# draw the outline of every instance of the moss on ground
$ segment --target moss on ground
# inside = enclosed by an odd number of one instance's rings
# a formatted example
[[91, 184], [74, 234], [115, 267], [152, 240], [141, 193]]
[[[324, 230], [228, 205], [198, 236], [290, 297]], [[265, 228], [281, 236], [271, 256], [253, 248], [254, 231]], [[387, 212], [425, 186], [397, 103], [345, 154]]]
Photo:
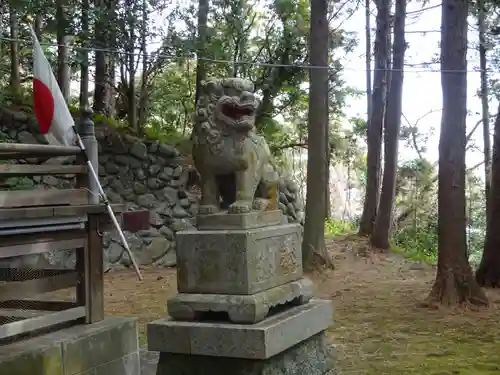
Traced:
[[335, 325], [330, 331], [333, 340], [339, 347], [339, 367], [344, 375], [349, 374], [426, 374], [430, 375], [461, 374], [487, 375], [500, 373], [500, 353], [494, 345], [494, 339], [500, 335], [499, 313], [495, 310], [481, 312], [449, 312], [431, 311], [417, 307], [418, 297], [411, 285], [393, 289], [390, 284], [380, 285], [376, 299], [363, 293], [348, 306], [341, 306], [338, 302]]
[[[342, 239], [329, 240], [329, 245], [336, 267], [334, 271], [324, 274], [311, 276], [316, 286], [318, 296], [333, 299], [335, 307], [334, 323], [328, 335], [337, 352], [337, 368], [341, 375], [487, 375], [500, 374], [500, 352], [494, 341], [500, 342], [500, 312], [495, 303], [500, 302], [500, 292], [488, 291], [492, 305], [490, 309], [479, 311], [441, 311], [418, 307], [419, 302], [428, 295], [434, 279], [435, 266], [421, 262], [414, 262], [394, 253], [374, 254], [366, 250], [366, 241], [353, 236]], [[147, 323], [166, 315], [166, 299], [176, 293], [175, 270], [143, 270], [144, 282], [137, 282], [133, 271], [113, 272], [106, 275], [106, 308], [109, 315], [139, 316], [140, 343], [145, 346], [145, 327]]]

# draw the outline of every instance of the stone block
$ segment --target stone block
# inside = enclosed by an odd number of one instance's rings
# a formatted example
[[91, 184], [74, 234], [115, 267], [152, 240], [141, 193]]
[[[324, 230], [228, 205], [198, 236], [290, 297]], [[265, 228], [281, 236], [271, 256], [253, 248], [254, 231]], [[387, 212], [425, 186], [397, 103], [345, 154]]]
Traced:
[[302, 278], [301, 229], [300, 224], [285, 224], [274, 226], [242, 230], [200, 230], [177, 232], [177, 271], [178, 291], [182, 293], [245, 295], [253, 294]]
[[138, 351], [138, 340], [136, 322], [135, 320], [126, 319], [120, 322], [107, 319], [96, 324], [76, 326], [72, 328], [77, 334], [72, 338], [63, 342], [62, 343], [63, 356], [64, 360], [65, 375], [73, 375], [98, 366], [105, 363], [110, 362], [123, 356]]
[[224, 212], [203, 215], [201, 214], [197, 216], [197, 228], [200, 230], [215, 230], [250, 229], [268, 226], [273, 226], [283, 224], [284, 217], [280, 210], [272, 210], [270, 211], [254, 211], [247, 213], [233, 213], [229, 214]]
[[290, 302], [299, 305], [307, 302], [313, 297], [313, 284], [309, 279], [304, 278], [299, 280], [288, 283], [250, 295], [197, 294], [183, 293], [179, 294], [167, 301], [167, 309], [171, 317], [177, 320], [182, 320], [193, 321], [202, 319], [203, 313], [212, 312], [222, 312], [227, 313], [229, 321], [233, 323], [252, 324], [262, 321], [268, 314], [271, 308]]
[[[254, 359], [268, 359], [327, 329], [332, 324], [333, 312], [332, 302], [325, 300], [311, 300], [309, 303], [289, 309], [268, 318], [254, 325], [248, 325], [225, 323], [193, 322], [174, 321], [170, 318], [162, 319], [149, 324], [147, 329], [148, 349], [152, 351], [165, 352], [198, 356], [207, 356]], [[181, 337], [183, 345], [174, 345]]]
[[167, 353], [161, 352], [157, 368], [156, 375], [211, 375], [215, 374], [220, 375], [334, 375], [334, 358], [333, 353], [325, 339], [323, 331], [301, 342], [270, 358], [263, 360], [259, 360], [193, 355]]
[[113, 374], [120, 375], [140, 375], [140, 366], [139, 353], [135, 352], [122, 357], [94, 368], [92, 375], [109, 375]]
[[32, 340], [26, 340], [24, 350], [19, 347], [19, 351], [14, 350], [9, 353], [6, 349], [0, 348], [0, 375], [65, 375], [63, 372], [63, 361], [61, 347], [56, 345], [50, 345], [49, 343], [33, 342], [29, 342]]
[[[110, 317], [100, 322], [87, 325], [79, 325], [7, 345], [0, 346], [0, 375], [105, 375], [136, 375], [139, 371], [131, 372], [127, 369], [134, 369], [134, 355], [138, 355], [138, 339], [135, 319], [130, 318]], [[105, 370], [98, 369], [106, 365]], [[129, 372], [123, 371], [125, 367]]]

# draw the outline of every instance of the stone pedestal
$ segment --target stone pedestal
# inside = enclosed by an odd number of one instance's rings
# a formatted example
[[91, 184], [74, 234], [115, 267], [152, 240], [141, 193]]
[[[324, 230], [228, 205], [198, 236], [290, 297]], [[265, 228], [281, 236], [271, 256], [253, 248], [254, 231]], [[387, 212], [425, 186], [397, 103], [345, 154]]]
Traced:
[[235, 358], [177, 354], [161, 352], [156, 375], [276, 375], [335, 375], [331, 353], [324, 339], [324, 334], [320, 333], [300, 343], [287, 349], [273, 357], [263, 360], [254, 360]]
[[303, 277], [301, 248], [302, 232], [300, 225], [284, 223], [278, 211], [242, 214], [217, 214], [198, 217], [198, 230], [177, 232], [178, 295], [166, 302], [170, 317], [156, 321], [148, 325], [148, 350], [161, 352], [156, 375], [211, 375], [217, 367], [217, 374], [262, 375], [280, 374], [287, 375], [332, 375], [332, 356], [323, 338], [324, 332], [331, 324], [333, 312], [331, 301], [312, 299], [313, 285], [307, 278]]
[[171, 317], [178, 320], [196, 321], [203, 320], [207, 313], [214, 312], [227, 314], [228, 320], [233, 323], [246, 323], [250, 324], [262, 321], [270, 312], [272, 308], [288, 303], [291, 305], [300, 305], [310, 300], [312, 296], [313, 285], [311, 281], [305, 278], [295, 281], [278, 286], [250, 295], [208, 294], [193, 294], [181, 293], [171, 299], [167, 303], [167, 309]]
[[82, 324], [8, 345], [0, 346], [0, 375], [138, 375], [140, 370], [139, 363], [138, 340], [136, 320], [131, 318], [109, 317], [100, 322], [86, 325]]

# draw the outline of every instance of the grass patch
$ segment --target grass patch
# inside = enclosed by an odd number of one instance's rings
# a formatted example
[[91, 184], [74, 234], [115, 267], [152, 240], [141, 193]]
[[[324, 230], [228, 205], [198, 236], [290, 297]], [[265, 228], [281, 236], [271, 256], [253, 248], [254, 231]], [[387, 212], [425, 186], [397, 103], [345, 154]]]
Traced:
[[410, 260], [411, 260], [419, 262], [425, 262], [431, 264], [436, 264], [436, 257], [434, 256], [429, 255], [425, 253], [413, 251], [409, 251], [398, 246], [391, 243], [389, 249], [394, 253], [401, 255]]
[[327, 220], [325, 223], [325, 235], [328, 237], [333, 237], [345, 235], [352, 234], [356, 233], [357, 228], [355, 223], [351, 221], [335, 220]]

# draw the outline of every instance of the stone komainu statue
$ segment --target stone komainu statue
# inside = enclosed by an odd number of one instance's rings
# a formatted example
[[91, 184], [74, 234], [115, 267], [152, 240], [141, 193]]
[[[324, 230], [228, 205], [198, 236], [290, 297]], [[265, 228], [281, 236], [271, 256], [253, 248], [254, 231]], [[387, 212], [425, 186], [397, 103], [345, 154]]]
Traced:
[[227, 208], [229, 213], [244, 213], [253, 210], [270, 210], [278, 208], [278, 185], [279, 177], [273, 165], [270, 151], [265, 139], [255, 133], [255, 120], [259, 102], [254, 93], [254, 86], [251, 81], [237, 78], [211, 79], [202, 83], [201, 93], [197, 105], [192, 136], [194, 165], [200, 175], [202, 196], [199, 208], [199, 214], [211, 214]]

